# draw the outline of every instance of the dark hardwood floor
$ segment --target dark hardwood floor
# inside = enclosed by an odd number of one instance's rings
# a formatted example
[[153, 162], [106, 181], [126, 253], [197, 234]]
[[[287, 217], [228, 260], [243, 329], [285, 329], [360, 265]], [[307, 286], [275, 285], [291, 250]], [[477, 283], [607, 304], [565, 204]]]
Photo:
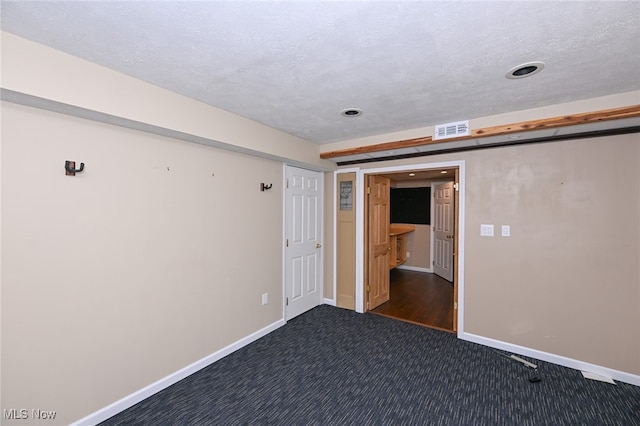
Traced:
[[452, 332], [453, 328], [453, 284], [434, 274], [397, 269], [390, 270], [390, 300], [370, 312], [372, 313]]

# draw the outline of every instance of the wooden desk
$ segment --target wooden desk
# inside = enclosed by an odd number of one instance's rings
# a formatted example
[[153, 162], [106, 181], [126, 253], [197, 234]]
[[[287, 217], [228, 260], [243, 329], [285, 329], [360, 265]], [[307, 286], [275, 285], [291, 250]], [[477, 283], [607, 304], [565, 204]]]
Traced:
[[411, 225], [397, 224], [390, 224], [390, 262], [389, 266], [391, 270], [406, 261], [406, 235], [415, 230], [415, 226]]

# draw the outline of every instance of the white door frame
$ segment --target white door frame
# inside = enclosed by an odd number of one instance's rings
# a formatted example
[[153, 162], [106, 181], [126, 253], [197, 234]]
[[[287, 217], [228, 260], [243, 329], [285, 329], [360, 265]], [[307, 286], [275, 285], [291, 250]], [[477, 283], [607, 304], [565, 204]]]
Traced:
[[357, 189], [356, 222], [356, 312], [363, 313], [364, 309], [364, 222], [364, 212], [365, 192], [364, 183], [366, 174], [382, 174], [410, 170], [437, 169], [459, 167], [459, 203], [458, 208], [459, 214], [456, 226], [458, 233], [458, 250], [457, 254], [458, 270], [458, 325], [457, 334], [460, 338], [464, 332], [464, 253], [465, 231], [464, 225], [465, 221], [465, 160], [453, 161], [430, 163], [423, 163], [399, 166], [393, 166], [380, 168], [362, 169], [357, 170], [356, 183]]

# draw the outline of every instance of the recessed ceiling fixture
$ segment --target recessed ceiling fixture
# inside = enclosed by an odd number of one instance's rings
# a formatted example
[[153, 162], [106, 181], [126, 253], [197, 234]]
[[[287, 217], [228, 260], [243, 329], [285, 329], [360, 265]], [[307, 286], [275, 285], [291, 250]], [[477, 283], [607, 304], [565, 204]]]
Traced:
[[534, 61], [519, 65], [510, 69], [506, 74], [506, 78], [511, 79], [518, 79], [530, 76], [535, 74], [541, 71], [544, 67], [544, 63], [539, 61]]
[[415, 173], [409, 173], [410, 178], [411, 177], [415, 176]]
[[442, 170], [441, 173], [442, 174], [447, 174], [447, 171], [446, 170]]
[[362, 115], [362, 110], [358, 108], [347, 108], [341, 111], [341, 115], [345, 116], [346, 117], [356, 117]]

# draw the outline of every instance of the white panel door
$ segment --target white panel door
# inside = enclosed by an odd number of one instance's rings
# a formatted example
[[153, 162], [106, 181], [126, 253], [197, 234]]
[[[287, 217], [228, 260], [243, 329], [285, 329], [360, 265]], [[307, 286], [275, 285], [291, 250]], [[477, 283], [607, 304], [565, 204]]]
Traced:
[[434, 200], [434, 222], [433, 226], [434, 238], [434, 262], [433, 269], [434, 273], [453, 283], [453, 258], [455, 227], [454, 226], [454, 182], [447, 182], [435, 185], [432, 188]]
[[322, 303], [322, 223], [323, 173], [287, 166], [286, 171], [285, 206], [285, 319], [288, 320], [309, 310]]

